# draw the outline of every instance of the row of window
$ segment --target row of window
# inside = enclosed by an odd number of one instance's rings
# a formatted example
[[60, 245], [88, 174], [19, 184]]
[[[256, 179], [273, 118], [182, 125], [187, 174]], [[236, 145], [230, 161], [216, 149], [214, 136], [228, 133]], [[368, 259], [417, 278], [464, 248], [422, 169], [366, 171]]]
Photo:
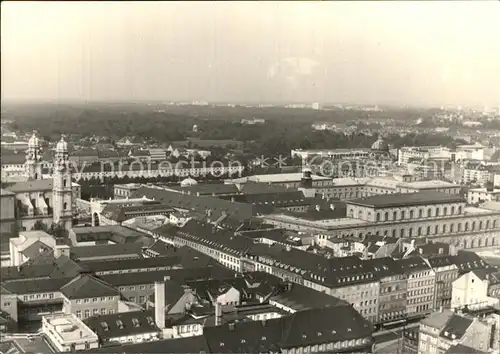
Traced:
[[94, 303], [100, 302], [113, 301], [114, 299], [115, 298], [111, 296], [109, 297], [92, 298], [78, 299], [76, 300], [76, 304], [82, 304], [82, 303], [86, 304], [91, 302]]
[[[428, 208], [426, 213], [424, 209], [418, 209], [418, 218], [423, 218], [425, 213], [427, 218], [434, 217], [453, 215], [461, 215], [463, 210], [462, 206], [458, 206], [456, 210], [454, 206], [450, 206], [450, 212], [448, 215], [448, 207], [443, 207], [442, 212], [440, 207], [436, 207], [433, 214], [432, 208]], [[399, 214], [399, 219], [397, 210], [393, 212], [392, 220], [402, 220], [406, 219], [406, 213], [403, 209]], [[390, 212], [385, 212], [383, 215], [383, 221], [389, 221]], [[414, 219], [415, 215], [415, 211], [410, 209], [408, 219]], [[376, 215], [376, 221], [382, 221], [382, 213], [378, 212]], [[361, 219], [362, 213], [362, 209], [358, 213]], [[371, 214], [369, 212], [369, 219]]]
[[53, 299], [54, 297], [54, 293], [39, 293], [37, 294], [24, 295], [23, 297], [24, 302], [25, 301], [39, 299], [48, 299], [46, 298]]
[[413, 305], [419, 303], [425, 302], [429, 302], [433, 301], [433, 296], [424, 296], [422, 297], [415, 298], [411, 299], [408, 299], [408, 302], [406, 302], [410, 305]]
[[94, 308], [91, 313], [90, 309], [87, 309], [83, 311], [83, 317], [82, 314], [82, 310], [77, 310], [76, 312], [76, 316], [80, 319], [84, 319], [88, 318], [92, 316], [104, 315], [108, 314], [112, 314], [114, 313], [114, 309], [110, 309], [102, 308], [100, 309]]
[[434, 292], [434, 288], [432, 287], [426, 287], [426, 288], [414, 290], [415, 291], [408, 291], [408, 296], [410, 297], [414, 296], [418, 296]]

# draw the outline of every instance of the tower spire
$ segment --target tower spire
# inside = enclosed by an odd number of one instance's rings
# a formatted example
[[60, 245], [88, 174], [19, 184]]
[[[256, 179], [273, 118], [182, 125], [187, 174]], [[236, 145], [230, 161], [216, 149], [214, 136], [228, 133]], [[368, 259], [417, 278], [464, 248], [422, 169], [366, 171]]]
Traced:
[[36, 130], [34, 130], [33, 133], [28, 142], [28, 148], [26, 151], [26, 157], [25, 164], [28, 180], [38, 180], [42, 179], [42, 155], [41, 157], [42, 150], [40, 146], [40, 142], [37, 136]]

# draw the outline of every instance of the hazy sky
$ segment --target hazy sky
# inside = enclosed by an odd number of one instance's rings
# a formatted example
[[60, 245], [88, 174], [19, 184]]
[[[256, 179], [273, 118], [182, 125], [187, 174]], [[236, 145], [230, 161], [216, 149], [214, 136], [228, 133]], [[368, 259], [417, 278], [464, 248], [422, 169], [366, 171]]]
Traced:
[[279, 101], [381, 103], [438, 105], [445, 104], [468, 105], [500, 105], [500, 1], [482, 2], [402, 2], [233, 2], [81, 2], [57, 3], [3, 2], [1, 12], [1, 79], [2, 99], [29, 99], [136, 100]]

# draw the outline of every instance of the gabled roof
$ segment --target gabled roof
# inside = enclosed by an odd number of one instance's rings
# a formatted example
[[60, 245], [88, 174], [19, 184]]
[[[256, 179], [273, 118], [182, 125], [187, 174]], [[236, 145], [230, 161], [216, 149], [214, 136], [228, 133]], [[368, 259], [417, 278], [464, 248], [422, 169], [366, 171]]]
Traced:
[[80, 274], [71, 281], [61, 288], [61, 292], [69, 299], [75, 299], [90, 298], [108, 296], [117, 296], [120, 294], [119, 291], [112, 287], [112, 286], [97, 278], [88, 274]]
[[52, 250], [49, 246], [39, 240], [38, 240], [23, 250], [22, 253], [25, 257], [29, 259], [33, 259], [39, 256]]
[[440, 336], [449, 339], [461, 339], [465, 334], [467, 330], [473, 322], [473, 319], [468, 318], [455, 314], [448, 320], [448, 321], [444, 328], [440, 331]]

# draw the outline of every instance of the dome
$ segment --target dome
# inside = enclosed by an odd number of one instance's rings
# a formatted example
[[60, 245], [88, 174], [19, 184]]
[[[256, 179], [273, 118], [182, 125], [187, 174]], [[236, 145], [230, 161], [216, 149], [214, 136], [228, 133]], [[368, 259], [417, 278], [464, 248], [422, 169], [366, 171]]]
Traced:
[[182, 180], [180, 184], [181, 187], [186, 187], [196, 185], [199, 183], [197, 181], [191, 178], [187, 178], [183, 180]]
[[389, 147], [387, 143], [380, 137], [379, 137], [377, 141], [372, 144], [371, 149], [377, 151], [381, 151], [385, 152], [389, 151]]
[[39, 140], [37, 136], [36, 135], [36, 131], [34, 131], [31, 137], [28, 142], [28, 147], [31, 148], [35, 148], [39, 147]]
[[66, 141], [64, 140], [64, 136], [62, 136], [60, 141], [57, 143], [56, 148], [56, 152], [67, 152], [68, 150], [68, 145]]

